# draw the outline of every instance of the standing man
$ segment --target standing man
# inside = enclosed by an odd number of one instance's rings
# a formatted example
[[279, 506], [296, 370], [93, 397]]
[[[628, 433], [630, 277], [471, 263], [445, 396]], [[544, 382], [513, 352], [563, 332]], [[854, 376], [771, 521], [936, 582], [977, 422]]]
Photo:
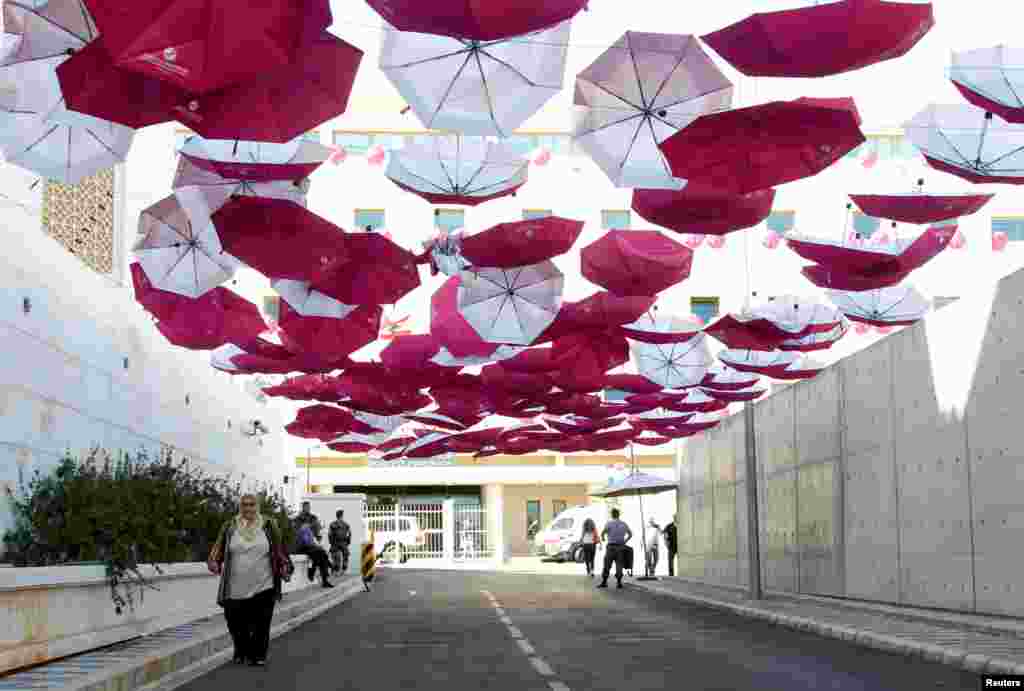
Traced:
[[659, 559], [659, 543], [661, 536], [661, 531], [654, 518], [651, 517], [648, 524], [650, 528], [650, 540], [646, 545], [646, 550], [645, 569], [647, 577], [654, 577]]
[[624, 565], [625, 547], [633, 535], [631, 530], [625, 522], [619, 520], [620, 513], [618, 509], [611, 509], [611, 519], [606, 524], [601, 534], [602, 541], [607, 541], [603, 566], [602, 580], [598, 588], [607, 588], [607, 581], [610, 574], [612, 561], [616, 563], [616, 571], [617, 587], [622, 588], [622, 580]]
[[669, 576], [674, 576], [675, 560], [678, 546], [677, 539], [677, 529], [675, 523], [677, 516], [674, 515], [672, 521], [664, 528], [663, 533], [668, 554], [668, 562]]
[[337, 510], [336, 515], [336, 520], [330, 524], [328, 536], [330, 545], [332, 568], [335, 573], [347, 571], [350, 553], [349, 548], [351, 540], [351, 528], [343, 519], [343, 510]]

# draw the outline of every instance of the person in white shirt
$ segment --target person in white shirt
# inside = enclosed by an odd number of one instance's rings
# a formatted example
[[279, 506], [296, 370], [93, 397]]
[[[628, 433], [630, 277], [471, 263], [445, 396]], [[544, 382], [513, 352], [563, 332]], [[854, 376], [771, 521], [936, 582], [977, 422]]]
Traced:
[[653, 516], [648, 523], [650, 530], [645, 531], [644, 537], [646, 544], [646, 558], [645, 563], [647, 576], [654, 576], [659, 558], [659, 548], [661, 531]]
[[594, 574], [594, 564], [597, 544], [600, 540], [595, 523], [592, 518], [587, 518], [583, 523], [581, 539], [582, 547], [587, 575], [592, 578]]
[[602, 575], [602, 580], [598, 587], [607, 589], [607, 581], [613, 561], [616, 565], [616, 576], [618, 588], [622, 588], [622, 578], [627, 544], [633, 535], [631, 530], [625, 522], [619, 520], [620, 513], [618, 509], [611, 509], [612, 518], [606, 524], [601, 534], [602, 540], [607, 540]]

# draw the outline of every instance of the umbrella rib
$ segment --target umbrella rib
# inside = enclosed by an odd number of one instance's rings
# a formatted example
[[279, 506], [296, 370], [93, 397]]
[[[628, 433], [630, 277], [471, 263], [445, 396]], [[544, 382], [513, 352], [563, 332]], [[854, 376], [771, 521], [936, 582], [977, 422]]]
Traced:
[[691, 37], [687, 42], [687, 45], [678, 57], [675, 64], [666, 76], [652, 98], [650, 104], [652, 109], [657, 99], [660, 95], [677, 70], [686, 58], [687, 53], [691, 46], [695, 44], [695, 40]]
[[[408, 173], [409, 176], [417, 179], [441, 192], [454, 192], [454, 183], [450, 189], [446, 189], [427, 178], [412, 172], [403, 166], [404, 170]], [[447, 171], [445, 171], [446, 178], [447, 176], [451, 183], [451, 178], [447, 175]]]
[[669, 177], [673, 177], [671, 169], [664, 155], [661, 150], [657, 145], [657, 137], [655, 131], [654, 133], [652, 118], [647, 118], [646, 122], [650, 130], [652, 139], [656, 146], [655, 147], [658, 152], [660, 163], [665, 172]]
[[471, 53], [473, 48], [466, 47], [447, 53], [445, 53], [420, 60], [416, 60], [411, 62], [380, 67], [382, 70], [401, 69], [418, 66], [428, 63], [439, 61], [465, 53]]
[[[440, 147], [437, 148], [437, 158], [438, 164], [449, 183], [449, 190], [444, 190], [441, 186], [434, 185], [443, 191], [449, 191], [453, 193], [457, 193], [458, 187], [456, 183], [452, 178], [445, 164], [440, 151]], [[456, 135], [456, 169], [458, 167], [460, 152], [459, 150], [461, 141], [458, 137], [460, 135]]]
[[633, 119], [639, 118], [643, 118], [644, 115], [641, 111], [636, 113], [615, 121], [603, 124], [595, 128], [589, 129], [575, 137], [576, 139], [580, 139], [586, 136], [592, 135], [609, 128], [624, 124]]
[[469, 63], [472, 56], [472, 52], [468, 52], [466, 58], [450, 82], [432, 115], [429, 123], [425, 123], [429, 126], [432, 126], [433, 121], [445, 104], [455, 84]]
[[644, 112], [650, 107], [645, 95], [639, 68], [636, 62], [636, 57], [629, 36], [629, 31], [624, 36], [627, 52], [629, 54], [631, 63], [633, 67], [639, 93]]
[[589, 82], [594, 86], [609, 95], [621, 101], [628, 106], [638, 111], [642, 114], [646, 109], [645, 108], [634, 103], [628, 99], [620, 95], [613, 92], [602, 84], [597, 82]]
[[[1012, 156], [1024, 150], [1024, 146], [1021, 146], [983, 164], [980, 168], [989, 169], [994, 165], [1000, 161], [1010, 156]], [[1014, 170], [1020, 170], [1018, 169], [1011, 169]], [[1010, 172], [1009, 170], [1004, 172]]]
[[504, 137], [505, 135], [497, 120], [494, 108], [494, 104], [491, 97], [491, 93], [487, 82], [487, 78], [480, 58], [480, 51], [476, 49], [473, 53], [478, 67], [483, 88], [485, 93], [485, 97], [490, 115], [490, 118], [498, 134]]
[[553, 87], [546, 87], [531, 80], [512, 64], [494, 55], [483, 49], [479, 49], [477, 52], [482, 54], [505, 67], [521, 78], [524, 82], [533, 87], [548, 88], [555, 88]]
[[649, 121], [646, 115], [640, 119], [640, 121], [629, 144], [625, 155], [619, 165], [620, 173], [627, 162], [633, 148], [645, 123]]
[[1006, 71], [1001, 69], [1000, 73], [1007, 87], [1010, 91], [1012, 95], [1019, 105], [1018, 107], [1024, 106], [1024, 101], [1022, 101], [1016, 90], [1014, 88], [1011, 82], [1006, 75]]
[[[26, 9], [26, 13], [32, 15], [48, 24], [73, 37], [85, 43], [92, 37], [84, 38], [80, 36], [67, 27], [63, 26], [52, 19], [32, 9], [24, 8]], [[89, 27], [89, 22], [87, 21], [85, 26]], [[80, 7], [81, 9], [81, 3], [79, 3]]]
[[61, 125], [54, 125], [36, 140], [21, 150], [21, 152], [15, 155], [21, 155], [27, 153], [55, 132]]

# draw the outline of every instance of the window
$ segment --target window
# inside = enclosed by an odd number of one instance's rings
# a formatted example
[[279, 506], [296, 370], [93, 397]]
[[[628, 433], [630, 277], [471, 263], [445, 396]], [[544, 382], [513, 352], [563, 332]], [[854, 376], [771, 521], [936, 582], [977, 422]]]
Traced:
[[549, 209], [523, 209], [523, 220], [531, 220], [545, 218], [552, 216], [552, 211]]
[[366, 154], [375, 142], [375, 138], [373, 134], [366, 133], [337, 131], [333, 133], [333, 145], [342, 147], [348, 154], [361, 155]]
[[992, 232], [1002, 232], [1006, 233], [1009, 241], [1024, 241], [1024, 217], [993, 217], [991, 224]]
[[624, 402], [629, 393], [625, 391], [614, 389], [606, 389], [602, 391], [604, 402]]
[[[563, 500], [556, 500], [558, 499], [552, 501], [553, 512], [553, 516], [558, 516], [567, 509], [567, 502]], [[570, 524], [566, 527], [571, 527], [572, 523], [572, 518], [562, 519], [563, 520], [568, 520]]]
[[773, 211], [768, 217], [766, 222], [768, 229], [780, 235], [792, 230], [795, 225], [795, 211], [786, 210], [780, 211]]
[[631, 225], [631, 215], [629, 210], [602, 210], [602, 229], [629, 229]]
[[869, 237], [881, 226], [881, 219], [868, 216], [858, 211], [853, 211], [853, 230], [863, 238]]
[[320, 143], [321, 139], [319, 130], [312, 130], [302, 135], [302, 140], [316, 143]]
[[538, 500], [527, 500], [526, 505], [526, 534], [528, 540], [532, 540], [536, 534], [540, 531], [541, 511], [541, 502]]
[[460, 209], [434, 209], [435, 221], [435, 226], [446, 230], [450, 232], [458, 229], [464, 227], [464, 211]]
[[279, 298], [278, 296], [265, 296], [263, 299], [263, 310], [267, 317], [275, 321], [279, 320], [280, 307]]
[[354, 226], [357, 231], [373, 232], [385, 227], [385, 209], [356, 209], [354, 213]]
[[690, 301], [691, 312], [705, 325], [709, 324], [719, 313], [719, 298], [715, 297], [692, 297]]
[[571, 530], [573, 526], [573, 518], [564, 518], [555, 522], [552, 526], [552, 530]]

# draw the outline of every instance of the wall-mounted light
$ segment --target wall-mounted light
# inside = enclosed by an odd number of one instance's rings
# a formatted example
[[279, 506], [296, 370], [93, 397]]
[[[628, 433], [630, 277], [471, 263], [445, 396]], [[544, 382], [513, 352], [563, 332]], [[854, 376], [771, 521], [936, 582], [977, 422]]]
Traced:
[[123, 361], [123, 367], [125, 370], [129, 369], [129, 358], [124, 356]]
[[186, 394], [185, 399], [185, 405], [188, 406], [190, 405], [190, 395], [188, 394]]
[[23, 297], [22, 305], [22, 309], [24, 314], [29, 314], [32, 306], [30, 297], [25, 296], [27, 297]]

